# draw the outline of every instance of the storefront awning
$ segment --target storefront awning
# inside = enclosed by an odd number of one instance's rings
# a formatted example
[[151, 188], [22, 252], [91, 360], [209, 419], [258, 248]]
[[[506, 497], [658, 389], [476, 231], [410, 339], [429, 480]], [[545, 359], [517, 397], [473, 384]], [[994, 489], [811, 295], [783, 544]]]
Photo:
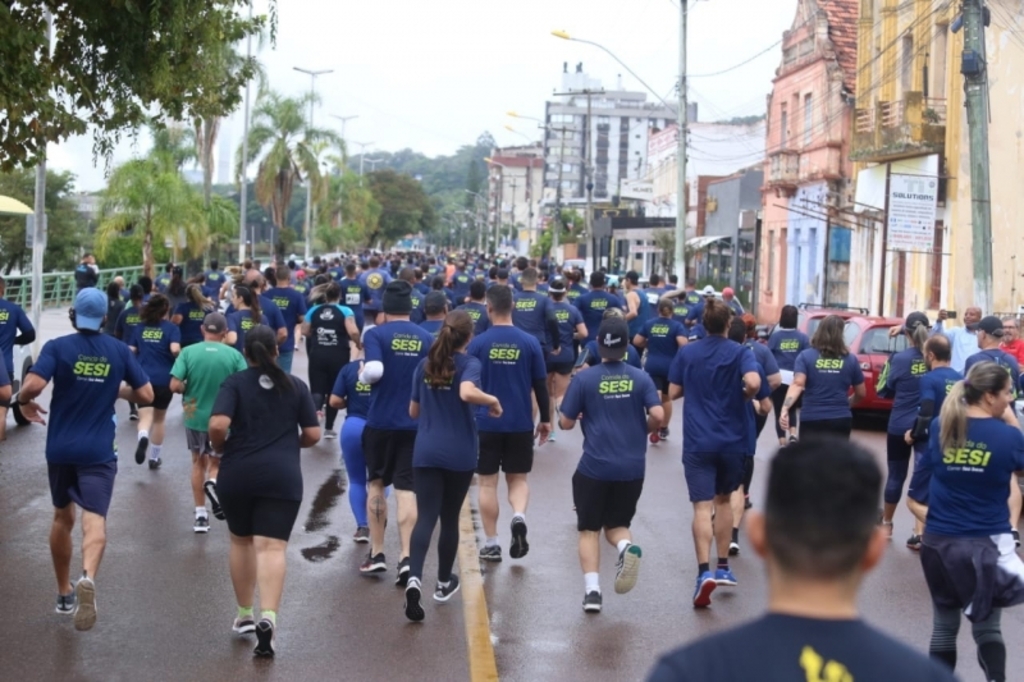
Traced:
[[707, 235], [703, 236], [695, 237], [688, 240], [686, 245], [696, 250], [701, 250], [707, 247], [711, 244], [719, 240], [730, 239], [730, 236], [712, 236]]

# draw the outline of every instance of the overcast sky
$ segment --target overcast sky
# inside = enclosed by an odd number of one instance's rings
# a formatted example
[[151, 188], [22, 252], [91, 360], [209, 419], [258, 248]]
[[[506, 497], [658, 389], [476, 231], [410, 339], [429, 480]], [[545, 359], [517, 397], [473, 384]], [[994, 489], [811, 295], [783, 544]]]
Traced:
[[[670, 102], [678, 72], [679, 6], [677, 0], [514, 0], [280, 0], [277, 46], [266, 45], [259, 56], [268, 72], [271, 87], [287, 95], [308, 91], [310, 79], [292, 68], [335, 69], [317, 81], [323, 105], [315, 112], [317, 124], [341, 125], [328, 114], [359, 116], [347, 124], [347, 140], [374, 143], [371, 149], [394, 151], [408, 147], [431, 156], [447, 154], [489, 130], [500, 144], [518, 144], [526, 140], [504, 128], [507, 124], [528, 135], [536, 136], [536, 122], [510, 120], [504, 113], [510, 110], [538, 118], [543, 115], [545, 101], [559, 85], [563, 62], [583, 62], [585, 71], [611, 89], [620, 73], [626, 89], [643, 90], [642, 86], [599, 48], [552, 37], [553, 29], [603, 44]], [[798, 0], [690, 0], [688, 48], [691, 98], [700, 104], [700, 119], [707, 121], [761, 113], [782, 51], [776, 44], [792, 23]], [[90, 137], [50, 146], [50, 166], [77, 173], [79, 190], [101, 189], [105, 170], [92, 164]], [[239, 110], [222, 129], [235, 149], [241, 140], [242, 116]], [[114, 162], [145, 152], [149, 141], [144, 134], [136, 146], [121, 144]], [[721, 76], [697, 77], [732, 67], [767, 49], [766, 53]], [[266, 8], [266, 0], [256, 0], [257, 12]]]

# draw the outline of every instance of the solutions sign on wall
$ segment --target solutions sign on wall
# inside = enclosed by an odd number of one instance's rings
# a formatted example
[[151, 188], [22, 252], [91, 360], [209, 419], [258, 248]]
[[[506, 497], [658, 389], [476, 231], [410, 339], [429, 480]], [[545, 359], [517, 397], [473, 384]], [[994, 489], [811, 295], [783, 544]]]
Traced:
[[933, 247], [938, 188], [938, 180], [934, 177], [891, 173], [889, 179], [888, 224], [888, 250], [932, 252]]

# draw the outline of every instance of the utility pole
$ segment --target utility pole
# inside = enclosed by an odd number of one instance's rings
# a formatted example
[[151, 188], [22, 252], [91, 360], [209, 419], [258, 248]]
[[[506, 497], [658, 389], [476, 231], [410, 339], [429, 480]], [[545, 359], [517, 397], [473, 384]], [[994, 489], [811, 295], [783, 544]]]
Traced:
[[347, 122], [359, 117], [358, 115], [342, 116], [331, 114], [332, 117], [341, 121], [342, 159], [342, 164], [340, 169], [341, 183], [338, 206], [339, 210], [339, 229], [343, 228], [344, 221], [343, 212], [344, 178], [347, 162], [348, 151], [345, 139], [345, 130]]
[[560, 135], [559, 140], [559, 159], [555, 202], [556, 212], [552, 227], [553, 230], [552, 249], [551, 257], [557, 262], [558, 258], [558, 251], [560, 239], [560, 233], [563, 227], [561, 210], [561, 203], [565, 146], [565, 134], [569, 128], [561, 127], [562, 128], [551, 129], [558, 131]]
[[677, 213], [675, 229], [674, 260], [675, 270], [680, 286], [685, 285], [686, 275], [685, 249], [687, 206], [686, 185], [687, 137], [687, 48], [687, 22], [688, 4], [687, 0], [680, 0], [679, 86], [678, 91], [678, 138], [677, 161], [678, 172], [677, 183]]
[[987, 23], [988, 10], [982, 6], [982, 0], [962, 0], [962, 15], [964, 30], [964, 45], [961, 64], [961, 72], [965, 79], [966, 106], [969, 131], [970, 175], [972, 206], [972, 228], [974, 283], [974, 294], [973, 303], [986, 313], [992, 312], [992, 249], [989, 171], [988, 128], [989, 104], [984, 30]]
[[[247, 176], [246, 172], [248, 161], [248, 142], [250, 111], [250, 99], [251, 81], [246, 81], [243, 128], [242, 155], [240, 178], [240, 215], [238, 257], [239, 265], [245, 260], [245, 249], [247, 214]], [[251, 60], [252, 52], [252, 34], [247, 35], [247, 45], [246, 58]], [[249, 3], [249, 21], [253, 19], [253, 5]]]
[[602, 95], [606, 92], [602, 89], [596, 90], [589, 88], [561, 93], [554, 93], [554, 96], [568, 96], [585, 95], [587, 99], [587, 105], [585, 121], [582, 127], [581, 153], [584, 187], [584, 195], [586, 199], [585, 220], [585, 231], [592, 253], [592, 271], [596, 271], [600, 268], [597, 241], [594, 237], [592, 226], [592, 196], [593, 184], [591, 179], [590, 154], [592, 119], [592, 98], [595, 94]]
[[[312, 232], [312, 174], [307, 171], [307, 195], [305, 217], [305, 238], [304, 259], [308, 264], [311, 260]], [[313, 126], [313, 122], [316, 78], [321, 75], [332, 73], [334, 69], [320, 70], [316, 71], [304, 69], [299, 67], [292, 67], [297, 71], [310, 75], [311, 81], [307, 142], [309, 142]]]
[[[46, 144], [44, 140], [40, 146], [39, 159], [36, 169], [34, 205], [34, 224], [33, 228], [31, 294], [31, 314], [33, 326], [38, 330], [40, 323], [43, 298], [43, 288], [42, 279], [47, 233], [47, 219], [45, 207], [46, 169]], [[46, 59], [52, 58], [51, 48], [53, 28], [53, 17], [49, 9], [44, 9], [47, 22], [46, 37]], [[33, 347], [33, 356], [38, 357], [41, 341], [37, 339]]]
[[510, 202], [511, 211], [510, 212], [510, 229], [515, 234], [517, 246], [518, 244], [518, 233], [516, 228], [515, 213], [516, 189], [517, 185], [515, 176], [511, 177], [512, 194]]

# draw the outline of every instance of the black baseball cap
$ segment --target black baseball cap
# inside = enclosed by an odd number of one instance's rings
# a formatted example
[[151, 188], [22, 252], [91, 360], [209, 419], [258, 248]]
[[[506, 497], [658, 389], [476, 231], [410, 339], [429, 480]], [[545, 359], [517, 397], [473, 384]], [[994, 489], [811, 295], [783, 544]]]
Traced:
[[[909, 314], [905, 320], [904, 329], [907, 333], [913, 333], [915, 329], [919, 326], [929, 327], [930, 324], [927, 315], [921, 312], [916, 311]], [[1000, 329], [1002, 328], [1000, 322]]]
[[628, 333], [628, 325], [622, 317], [610, 317], [602, 320], [598, 330], [597, 343], [600, 356], [605, 359], [613, 359], [618, 360], [622, 358], [625, 350], [629, 346]]
[[995, 316], [986, 316], [981, 319], [978, 325], [978, 329], [993, 337], [1000, 338], [1005, 334], [1001, 320]]

